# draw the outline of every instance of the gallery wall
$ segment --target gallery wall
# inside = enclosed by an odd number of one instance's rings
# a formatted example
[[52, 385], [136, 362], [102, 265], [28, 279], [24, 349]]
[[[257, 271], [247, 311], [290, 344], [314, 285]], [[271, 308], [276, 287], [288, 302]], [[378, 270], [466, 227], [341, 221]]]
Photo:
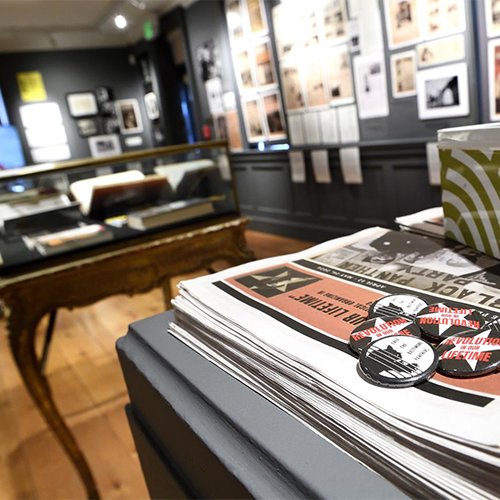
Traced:
[[143, 126], [143, 131], [134, 135], [137, 146], [127, 146], [124, 135], [117, 133], [123, 151], [152, 147], [151, 133], [144, 105], [144, 97], [139, 82], [137, 69], [131, 65], [128, 49], [118, 48], [116, 49], [102, 49], [0, 54], [0, 84], [11, 123], [19, 129], [27, 164], [33, 163], [20, 115], [19, 108], [27, 103], [22, 101], [16, 75], [23, 72], [41, 72], [47, 96], [46, 102], [56, 102], [59, 106], [72, 158], [82, 158], [91, 156], [88, 139], [80, 136], [75, 119], [70, 116], [66, 99], [67, 94], [90, 91], [94, 92], [97, 87], [103, 86], [110, 89], [114, 100], [137, 99]]

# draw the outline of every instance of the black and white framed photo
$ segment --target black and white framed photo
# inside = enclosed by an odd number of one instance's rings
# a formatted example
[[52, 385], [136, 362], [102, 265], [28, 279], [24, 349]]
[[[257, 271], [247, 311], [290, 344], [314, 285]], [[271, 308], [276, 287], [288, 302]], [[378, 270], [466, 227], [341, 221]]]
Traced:
[[115, 134], [109, 135], [100, 135], [88, 138], [88, 140], [91, 156], [94, 158], [99, 158], [117, 155], [119, 155], [122, 153], [120, 141], [119, 136]]
[[68, 94], [66, 97], [69, 110], [71, 117], [77, 118], [87, 116], [93, 116], [98, 114], [98, 107], [96, 97], [93, 92], [82, 92], [78, 93]]
[[95, 89], [96, 98], [99, 105], [103, 103], [108, 102], [113, 100], [112, 92], [110, 88], [104, 86], [100, 86]]
[[155, 120], [159, 118], [159, 110], [157, 98], [155, 92], [148, 92], [144, 97], [145, 104], [147, 116], [151, 121]]
[[138, 103], [137, 99], [125, 99], [116, 101], [115, 102], [115, 107], [119, 123], [121, 134], [135, 134], [143, 131], [143, 127]]
[[467, 67], [466, 63], [460, 63], [419, 71], [417, 75], [418, 114], [421, 120], [465, 116], [470, 113]]
[[114, 117], [106, 117], [102, 119], [103, 127], [103, 133], [106, 134], [114, 134], [119, 132], [120, 131], [120, 127], [119, 123], [118, 118]]
[[97, 118], [84, 118], [76, 121], [78, 132], [81, 137], [88, 137], [99, 134], [100, 132], [99, 122], [98, 122]]

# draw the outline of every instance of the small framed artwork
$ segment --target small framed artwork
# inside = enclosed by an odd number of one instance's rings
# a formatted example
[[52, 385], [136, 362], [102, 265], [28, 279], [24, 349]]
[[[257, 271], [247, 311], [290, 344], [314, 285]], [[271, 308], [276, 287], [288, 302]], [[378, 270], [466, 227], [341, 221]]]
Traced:
[[426, 39], [440, 38], [441, 37], [458, 33], [465, 31], [466, 25], [464, 0], [426, 0], [422, 3], [423, 11], [423, 17], [425, 28], [425, 33]]
[[402, 98], [416, 95], [416, 83], [415, 79], [416, 75], [416, 62], [415, 51], [411, 50], [411, 51], [400, 52], [391, 56], [392, 93], [394, 98]]
[[278, 91], [273, 91], [262, 95], [263, 106], [269, 140], [277, 140], [286, 139], [287, 136], [284, 117], [282, 111], [281, 100]]
[[99, 121], [95, 118], [83, 118], [85, 119], [80, 119], [76, 121], [78, 132], [81, 137], [87, 137], [91, 136], [96, 135], [100, 132], [99, 129]]
[[94, 158], [99, 158], [118, 155], [122, 153], [120, 141], [119, 136], [115, 134], [109, 135], [100, 135], [88, 138], [88, 140], [91, 156]]
[[230, 37], [231, 43], [237, 43], [245, 38], [244, 19], [241, 5], [239, 0], [226, 0], [226, 16]]
[[439, 39], [417, 45], [418, 61], [419, 67], [426, 67], [464, 59], [465, 57], [465, 42], [463, 33], [452, 36]]
[[282, 85], [286, 108], [288, 112], [294, 112], [302, 110], [305, 108], [305, 101], [299, 65], [293, 61], [282, 61], [280, 65], [281, 69], [281, 77]]
[[120, 130], [122, 134], [135, 134], [143, 131], [143, 127], [138, 103], [137, 99], [127, 99], [115, 101], [115, 107], [119, 123]]
[[484, 0], [486, 21], [486, 29], [488, 38], [496, 37], [500, 35], [500, 4], [498, 0]]
[[468, 76], [466, 62], [423, 70], [418, 72], [417, 77], [418, 110], [419, 118], [423, 120], [463, 116], [470, 114], [469, 103]]
[[354, 93], [348, 46], [346, 44], [342, 44], [326, 51], [324, 54], [327, 71], [327, 80], [329, 92], [329, 96], [330, 104], [335, 106], [354, 102]]
[[71, 116], [75, 118], [87, 116], [92, 116], [98, 114], [98, 107], [96, 97], [93, 92], [82, 92], [78, 93], [68, 94], [66, 97], [70, 114]]
[[252, 65], [252, 60], [249, 49], [238, 52], [233, 52], [235, 70], [238, 83], [241, 92], [249, 91], [250, 90], [254, 90], [256, 86], [256, 79], [254, 75], [254, 69]]
[[420, 26], [420, 18], [419, 0], [384, 0], [385, 14], [388, 42], [390, 50], [413, 44], [419, 41], [421, 37]]
[[159, 110], [157, 98], [155, 92], [148, 92], [144, 97], [145, 104], [147, 116], [151, 121], [155, 120], [159, 118]]
[[259, 97], [254, 95], [253, 97], [249, 98], [242, 102], [243, 113], [246, 131], [248, 142], [253, 143], [266, 140], [263, 117]]
[[265, 7], [263, 0], [242, 0], [246, 5], [246, 10], [248, 18], [249, 30], [252, 36], [260, 37], [268, 33], [268, 27], [266, 14]]
[[272, 53], [270, 39], [267, 37], [254, 46], [255, 65], [258, 85], [261, 87], [266, 87], [268, 88], [277, 85], [277, 80], [274, 68], [275, 68]]
[[99, 105], [103, 103], [108, 102], [113, 100], [112, 93], [111, 89], [107, 87], [103, 86], [100, 86], [95, 89], [96, 98]]
[[490, 118], [492, 121], [496, 121], [500, 120], [500, 86], [498, 82], [500, 82], [500, 39], [490, 40], [488, 47], [489, 88], [489, 98]]
[[117, 118], [115, 117], [105, 117], [107, 118], [103, 118], [103, 130], [104, 134], [114, 134], [119, 132], [120, 128], [119, 122]]

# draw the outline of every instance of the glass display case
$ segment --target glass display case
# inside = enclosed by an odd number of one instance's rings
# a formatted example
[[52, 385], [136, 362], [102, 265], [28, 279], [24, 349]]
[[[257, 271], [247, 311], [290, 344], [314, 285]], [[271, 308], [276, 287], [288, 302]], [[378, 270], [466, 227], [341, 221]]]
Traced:
[[180, 145], [127, 153], [118, 156], [39, 165], [0, 171], [0, 250], [2, 262], [0, 271], [70, 253], [137, 238], [173, 228], [232, 214], [239, 215], [239, 208], [227, 144], [223, 140], [186, 145]]

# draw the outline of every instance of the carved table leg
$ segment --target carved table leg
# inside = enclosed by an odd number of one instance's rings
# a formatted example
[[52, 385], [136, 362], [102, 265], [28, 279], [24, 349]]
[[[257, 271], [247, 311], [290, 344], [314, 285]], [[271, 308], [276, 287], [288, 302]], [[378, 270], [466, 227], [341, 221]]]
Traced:
[[38, 320], [27, 324], [26, 319], [21, 316], [21, 310], [17, 314], [17, 318], [12, 317], [17, 313], [14, 311], [8, 311], [12, 313], [7, 315], [10, 346], [17, 366], [28, 390], [49, 426], [75, 466], [85, 487], [89, 499], [99, 499], [99, 494], [94, 479], [86, 460], [81, 451], [73, 435], [65, 423], [54, 403], [48, 383], [42, 374], [40, 364], [35, 353], [35, 333]]

